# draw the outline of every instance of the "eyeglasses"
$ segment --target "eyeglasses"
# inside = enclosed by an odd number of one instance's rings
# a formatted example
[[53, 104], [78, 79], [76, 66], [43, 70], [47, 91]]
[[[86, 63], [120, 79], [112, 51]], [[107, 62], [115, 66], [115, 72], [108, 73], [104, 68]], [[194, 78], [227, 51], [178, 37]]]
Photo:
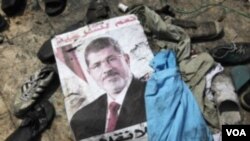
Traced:
[[97, 71], [101, 70], [101, 67], [102, 63], [106, 63], [110, 65], [111, 65], [119, 61], [120, 61], [120, 57], [123, 55], [113, 55], [109, 56], [103, 60], [90, 65], [89, 64], [89, 69], [93, 71]]

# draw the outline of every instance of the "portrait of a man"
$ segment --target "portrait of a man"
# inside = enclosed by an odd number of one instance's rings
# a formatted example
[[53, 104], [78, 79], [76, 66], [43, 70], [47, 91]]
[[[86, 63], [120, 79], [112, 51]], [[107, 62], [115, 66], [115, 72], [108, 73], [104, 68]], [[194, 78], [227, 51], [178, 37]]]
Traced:
[[89, 104], [83, 107], [76, 112], [73, 116], [70, 122], [71, 127], [75, 136], [76, 140], [79, 140], [98, 135], [111, 132], [120, 129], [144, 122], [146, 121], [145, 104], [144, 99], [144, 95], [145, 87], [146, 83], [141, 81], [134, 77], [130, 69], [130, 59], [129, 55], [124, 52], [121, 47], [117, 41], [109, 37], [100, 37], [90, 42], [86, 47], [83, 55], [87, 66], [87, 70], [90, 75], [99, 87], [103, 89], [106, 92]]

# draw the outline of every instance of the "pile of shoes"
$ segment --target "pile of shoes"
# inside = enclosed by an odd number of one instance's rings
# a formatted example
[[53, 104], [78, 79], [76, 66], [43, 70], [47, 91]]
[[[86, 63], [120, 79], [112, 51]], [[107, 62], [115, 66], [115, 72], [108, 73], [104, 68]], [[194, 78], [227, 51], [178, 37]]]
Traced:
[[242, 106], [245, 110], [250, 111], [250, 92], [247, 90], [249, 86], [250, 74], [250, 68], [248, 64], [250, 60], [250, 42], [231, 42], [233, 43], [228, 43], [220, 45], [217, 46], [209, 50], [209, 52], [214, 59], [218, 62], [225, 66], [231, 66], [230, 71], [230, 72], [236, 92], [238, 93], [240, 102]]
[[[56, 90], [59, 87], [60, 83], [58, 74], [51, 42], [52, 37], [43, 43], [37, 54], [38, 59], [46, 65], [37, 71], [27, 79], [21, 87], [21, 91], [19, 95], [16, 95], [15, 100], [13, 104], [13, 112], [16, 117], [22, 120], [21, 124], [5, 141], [31, 141], [38, 140], [41, 136], [44, 131], [49, 128], [53, 120], [55, 114], [55, 110], [53, 104], [48, 101], [50, 97]], [[44, 10], [48, 16], [56, 16], [62, 13], [66, 6], [67, 0], [44, 0]], [[17, 1], [11, 0], [9, 6], [6, 0], [1, 1], [5, 4], [5, 11], [6, 15], [10, 16], [15, 15], [18, 11], [18, 9], [14, 9], [17, 11], [13, 11], [12, 8], [17, 6]], [[62, 33], [77, 29], [82, 26], [81, 21], [65, 29]], [[0, 21], [6, 23], [5, 22], [1, 15]], [[99, 12], [99, 13], [103, 14], [103, 11]], [[96, 18], [101, 18], [96, 15]], [[0, 23], [0, 29], [2, 26]]]
[[49, 128], [54, 118], [55, 112], [54, 106], [48, 101], [49, 97], [54, 93], [59, 86], [59, 80], [55, 65], [47, 65], [42, 68], [36, 72], [22, 85], [20, 94], [17, 95], [13, 104], [13, 112], [16, 117], [22, 120], [21, 124], [5, 141], [33, 141], [39, 139], [44, 131]]
[[[46, 65], [37, 71], [27, 79], [21, 87], [20, 93], [16, 95], [15, 99], [12, 106], [13, 110], [12, 111], [14, 115], [18, 118], [22, 120], [19, 126], [13, 133], [9, 135], [6, 141], [30, 141], [39, 140], [43, 132], [50, 127], [55, 115], [55, 110], [53, 104], [49, 100], [50, 96], [56, 91], [60, 84], [56, 66], [53, 56], [49, 63], [41, 59], [42, 62], [46, 64]], [[13, 17], [18, 15], [22, 15], [26, 7], [27, 0], [1, 0], [1, 8], [5, 16], [0, 15], [0, 33], [9, 27], [5, 17]], [[62, 13], [66, 7], [67, 0], [44, 0], [43, 3], [45, 7], [45, 11], [48, 16], [56, 16]], [[51, 56], [53, 53], [52, 46], [47, 46], [51, 44], [50, 41], [43, 46], [49, 47], [49, 51], [47, 49], [39, 51], [44, 55]], [[52, 54], [46, 54], [50, 52]]]
[[[250, 60], [250, 42], [231, 42], [218, 45], [212, 48], [207, 51], [213, 58], [216, 62], [226, 67], [228, 66], [229, 71], [229, 75], [217, 75], [213, 80], [213, 84], [211, 89], [214, 95], [218, 113], [219, 121], [221, 125], [226, 124], [240, 124], [243, 120], [241, 113], [241, 108], [245, 109], [246, 111], [250, 111], [250, 68], [249, 64]], [[179, 19], [171, 18], [171, 24], [181, 27], [189, 36], [192, 42], [192, 43], [206, 41], [214, 41], [222, 37], [225, 33], [220, 23], [216, 21], [204, 21], [200, 22], [188, 20]]]

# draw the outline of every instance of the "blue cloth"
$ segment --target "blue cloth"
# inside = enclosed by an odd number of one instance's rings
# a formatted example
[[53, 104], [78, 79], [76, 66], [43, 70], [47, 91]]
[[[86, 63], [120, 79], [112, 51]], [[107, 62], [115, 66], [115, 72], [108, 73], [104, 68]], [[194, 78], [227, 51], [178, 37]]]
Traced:
[[206, 124], [201, 112], [195, 99], [191, 91], [185, 83], [181, 78], [178, 68], [176, 64], [176, 58], [174, 52], [170, 50], [165, 50], [158, 53], [151, 62], [151, 66], [155, 71], [147, 82], [145, 94], [146, 111], [148, 131], [148, 140], [151, 141], [212, 141], [213, 139], [211, 132]]

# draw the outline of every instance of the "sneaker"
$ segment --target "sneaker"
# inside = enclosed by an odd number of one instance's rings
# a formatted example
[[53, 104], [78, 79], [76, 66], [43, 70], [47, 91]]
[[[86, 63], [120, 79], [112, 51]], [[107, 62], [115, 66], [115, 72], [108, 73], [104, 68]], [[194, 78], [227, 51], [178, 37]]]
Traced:
[[182, 27], [185, 30], [192, 40], [192, 41], [201, 40], [209, 40], [213, 39], [217, 37], [222, 33], [223, 29], [220, 24], [216, 21], [212, 21], [198, 22], [186, 20], [174, 19], [172, 20], [172, 24]]
[[240, 97], [240, 102], [242, 106], [245, 110], [250, 111], [250, 92], [247, 92], [243, 93]]
[[28, 111], [32, 108], [35, 103], [42, 99], [47, 98], [58, 88], [59, 84], [59, 79], [56, 73], [55, 66], [45, 66], [30, 77], [30, 79], [25, 82], [22, 86], [21, 91], [21, 95], [18, 95], [15, 99], [15, 101], [13, 107], [13, 111], [15, 116], [19, 118], [21, 118], [25, 117]]
[[55, 115], [55, 110], [54, 106], [48, 101], [46, 100], [38, 103], [31, 109], [21, 123], [21, 124], [12, 134], [7, 137], [6, 141], [28, 141], [41, 140], [38, 138], [42, 137], [40, 136], [46, 129], [50, 128], [50, 127]]
[[239, 42], [237, 43], [232, 43], [219, 46], [216, 47], [210, 50], [209, 52], [214, 59], [222, 64], [234, 65], [244, 63], [250, 60], [250, 43], [243, 42]]

